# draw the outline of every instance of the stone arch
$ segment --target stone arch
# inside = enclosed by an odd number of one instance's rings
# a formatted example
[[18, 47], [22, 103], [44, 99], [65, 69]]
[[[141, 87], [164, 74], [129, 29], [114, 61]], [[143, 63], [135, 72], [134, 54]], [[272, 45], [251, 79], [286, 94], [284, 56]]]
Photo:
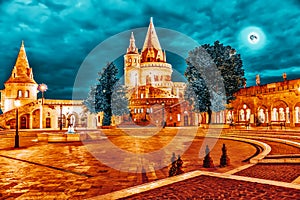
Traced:
[[293, 112], [294, 116], [294, 120], [295, 126], [299, 127], [300, 125], [300, 102], [297, 102], [294, 106], [294, 114]]
[[270, 112], [271, 112], [271, 121], [284, 121], [288, 123], [290, 122], [290, 114], [288, 105], [285, 101], [281, 100], [277, 100], [276, 102], [275, 100], [273, 104], [272, 104]]
[[67, 127], [70, 127], [68, 126], [73, 125], [75, 127], [77, 126], [80, 118], [79, 117], [78, 113], [74, 112], [70, 113], [67, 117]]
[[40, 128], [40, 109], [36, 109], [32, 111], [32, 127], [33, 129], [37, 129]]
[[43, 110], [43, 127], [46, 128], [56, 128], [58, 123], [58, 114], [59, 114], [54, 108], [48, 107], [44, 107]]
[[237, 115], [238, 122], [243, 122], [250, 121], [251, 113], [253, 113], [253, 111], [254, 105], [250, 103], [246, 102], [241, 102], [238, 107], [238, 112], [237, 110], [238, 117]]
[[80, 114], [78, 126], [81, 127], [87, 127], [88, 119], [88, 114], [84, 112], [80, 113]]
[[28, 129], [29, 127], [29, 122], [30, 114], [22, 114], [21, 116], [20, 114], [19, 121], [19, 128], [22, 129]]
[[6, 121], [6, 126], [7, 126], [11, 129], [15, 129], [16, 127], [16, 119], [14, 118], [12, 118]]
[[264, 123], [268, 123], [269, 119], [268, 113], [269, 113], [268, 107], [264, 105], [261, 105], [257, 107], [257, 113], [255, 121], [257, 125], [264, 124]]

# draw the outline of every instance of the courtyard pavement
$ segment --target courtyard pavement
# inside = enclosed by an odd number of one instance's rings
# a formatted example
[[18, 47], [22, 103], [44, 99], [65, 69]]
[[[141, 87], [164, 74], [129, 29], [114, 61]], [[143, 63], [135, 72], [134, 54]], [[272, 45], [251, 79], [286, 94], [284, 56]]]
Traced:
[[[155, 183], [156, 181], [167, 178], [173, 151], [176, 155], [182, 152], [180, 156], [183, 161], [183, 172], [191, 172], [198, 170], [222, 174], [249, 164], [246, 160], [256, 153], [257, 148], [251, 144], [244, 142], [225, 139], [214, 140], [213, 138], [206, 138], [205, 144], [216, 143], [211, 150], [210, 154], [216, 167], [207, 169], [202, 167], [204, 144], [204, 137], [208, 133], [204, 130], [198, 128], [196, 137], [191, 137], [191, 128], [183, 129], [183, 133], [174, 145], [172, 142], [177, 133], [178, 129], [174, 128], [164, 128], [153, 135], [143, 136], [149, 134], [141, 129], [133, 129], [124, 131], [116, 129], [102, 131], [107, 137], [97, 138], [98, 132], [94, 131], [90, 136], [96, 136], [96, 143], [90, 142], [55, 143], [38, 142], [35, 132], [21, 132], [19, 149], [13, 148], [14, 141], [13, 132], [8, 134], [4, 132], [0, 132], [0, 199], [85, 199], [93, 197], [101, 199], [101, 195], [107, 194], [135, 186]], [[149, 190], [148, 194], [141, 193], [131, 198], [168, 198], [172, 199], [203, 198], [217, 198], [226, 199], [230, 197], [234, 198], [259, 197], [263, 196], [271, 198], [270, 191], [283, 198], [292, 199], [299, 196], [299, 189], [276, 186], [268, 187], [264, 184], [254, 184], [249, 182], [209, 176], [200, 176], [192, 179], [179, 182], [169, 186], [165, 186], [157, 196], [153, 196], [157, 191]], [[236, 172], [235, 175], [272, 180], [290, 183], [300, 176], [300, 169], [298, 164], [260, 164], [252, 165], [244, 170]], [[117, 165], [120, 158], [116, 157], [116, 153], [109, 149], [108, 141], [124, 151], [131, 152], [139, 156], [144, 153], [155, 152], [171, 144], [172, 148], [162, 151], [159, 158], [161, 166], [153, 165], [145, 160], [123, 157], [123, 165]], [[281, 143], [260, 140], [270, 145], [272, 149], [270, 154], [300, 154], [299, 148]], [[226, 144], [227, 149], [230, 160], [230, 166], [219, 168], [222, 144]], [[279, 131], [278, 135], [292, 135], [293, 141], [299, 141], [300, 132], [294, 131], [290, 134], [285, 131]], [[105, 160], [106, 156], [111, 159]], [[182, 151], [184, 145], [186, 150]], [[236, 191], [241, 190], [241, 194]]]

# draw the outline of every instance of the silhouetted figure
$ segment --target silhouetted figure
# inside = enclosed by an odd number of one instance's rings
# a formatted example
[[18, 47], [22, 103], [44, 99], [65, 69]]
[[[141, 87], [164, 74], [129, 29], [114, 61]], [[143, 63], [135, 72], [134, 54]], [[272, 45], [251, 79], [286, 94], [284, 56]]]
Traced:
[[171, 160], [171, 162], [172, 164], [175, 160], [176, 162], [176, 157], [174, 152], [173, 152]]
[[176, 161], [174, 161], [174, 163], [173, 161], [170, 169], [169, 172], [169, 177], [175, 176], [176, 174], [177, 168]]
[[176, 160], [175, 154], [174, 152], [171, 159], [172, 163], [172, 164], [169, 171], [169, 177], [177, 175], [184, 173], [183, 169], [182, 171], [183, 162], [178, 154], [178, 159]]
[[223, 144], [222, 151], [222, 155], [220, 159], [220, 167], [224, 167], [229, 165], [230, 164], [230, 160], [227, 154], [227, 149], [225, 145], [226, 144]]
[[210, 156], [210, 150], [207, 144], [206, 146], [205, 153], [206, 153], [205, 157], [203, 161], [203, 167], [206, 168], [213, 168], [214, 166], [212, 158]]
[[148, 178], [146, 173], [146, 169], [145, 171], [144, 167], [142, 167], [142, 183], [144, 183], [148, 182]]

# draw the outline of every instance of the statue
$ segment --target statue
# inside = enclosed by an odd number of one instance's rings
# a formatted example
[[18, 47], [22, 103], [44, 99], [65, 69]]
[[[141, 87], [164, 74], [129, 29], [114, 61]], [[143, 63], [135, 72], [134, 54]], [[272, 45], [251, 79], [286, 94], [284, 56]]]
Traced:
[[260, 77], [258, 73], [256, 76], [256, 85], [259, 86], [260, 84]]
[[287, 77], [287, 74], [284, 72], [282, 76], [283, 76], [284, 81], [286, 81]]
[[73, 114], [70, 118], [68, 126], [68, 133], [75, 133], [74, 127], [75, 121], [75, 117]]

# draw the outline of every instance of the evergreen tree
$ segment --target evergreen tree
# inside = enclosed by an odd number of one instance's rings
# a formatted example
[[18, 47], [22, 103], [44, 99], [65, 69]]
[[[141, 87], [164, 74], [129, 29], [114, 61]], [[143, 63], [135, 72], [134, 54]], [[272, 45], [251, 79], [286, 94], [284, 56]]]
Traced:
[[128, 108], [129, 102], [127, 97], [126, 96], [126, 92], [127, 90], [125, 86], [123, 85], [118, 81], [115, 85], [113, 90], [112, 97], [112, 103], [111, 101], [112, 107], [112, 114], [117, 116], [121, 116], [125, 114], [129, 114], [129, 110]]
[[120, 116], [124, 114], [129, 114], [128, 105], [128, 100], [126, 96], [126, 89], [124, 85], [120, 84], [117, 77], [118, 71], [117, 67], [112, 63], [108, 63], [106, 67], [102, 70], [104, 71], [98, 73], [99, 77], [97, 85], [92, 87], [87, 98], [83, 103], [91, 113], [95, 113], [102, 112], [104, 116], [102, 126], [109, 126], [111, 123], [111, 119], [112, 115]]
[[100, 78], [97, 80], [99, 81], [97, 85], [96, 84], [95, 95], [95, 111], [98, 112], [103, 112], [104, 115], [102, 124], [103, 126], [107, 126], [111, 125], [112, 109], [112, 103], [111, 105], [112, 99], [112, 95], [114, 91], [114, 87], [118, 80], [117, 77], [118, 70], [116, 66], [112, 63], [108, 63], [106, 67], [104, 68], [102, 73], [99, 73]]
[[195, 112], [207, 112], [209, 117], [208, 122], [210, 124], [212, 111], [220, 111], [225, 109], [225, 105], [234, 99], [234, 93], [238, 91], [244, 84], [246, 80], [244, 77], [244, 71], [242, 67], [242, 61], [240, 55], [236, 53], [235, 49], [229, 46], [225, 46], [217, 41], [213, 45], [205, 44], [190, 51], [186, 62], [188, 66], [185, 72], [185, 75], [188, 81], [187, 87], [185, 93], [185, 97], [193, 106]]
[[92, 113], [96, 113], [95, 106], [95, 100], [96, 86], [92, 86], [90, 89], [89, 95], [88, 95], [87, 99], [84, 100], [83, 103], [86, 107], [89, 112]]

